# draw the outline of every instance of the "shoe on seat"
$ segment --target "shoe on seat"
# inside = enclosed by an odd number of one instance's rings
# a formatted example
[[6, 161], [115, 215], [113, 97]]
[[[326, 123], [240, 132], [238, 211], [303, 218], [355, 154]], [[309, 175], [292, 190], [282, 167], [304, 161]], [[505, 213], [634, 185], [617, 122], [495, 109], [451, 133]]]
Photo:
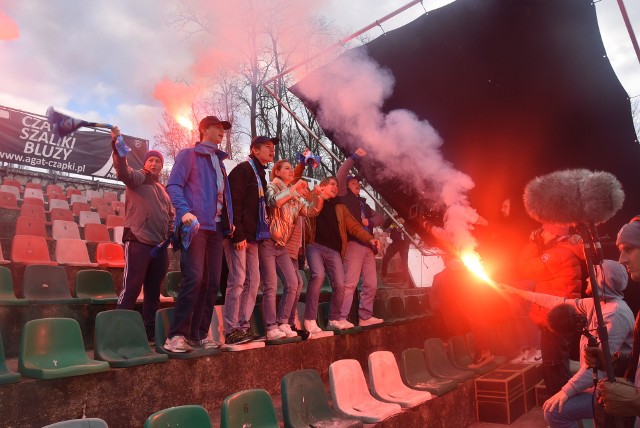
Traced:
[[365, 319], [360, 318], [359, 321], [359, 326], [363, 327], [365, 326], [369, 326], [383, 323], [384, 321], [383, 319], [377, 318], [373, 316], [365, 320]]
[[304, 323], [304, 329], [310, 333], [310, 334], [314, 334], [321, 333], [323, 330], [318, 326], [316, 321], [314, 320], [304, 320], [303, 325]]
[[220, 343], [214, 340], [211, 336], [208, 336], [203, 339], [197, 340], [188, 339], [188, 344], [192, 347], [200, 347], [206, 349], [215, 349], [220, 347], [221, 345]]
[[327, 329], [330, 330], [340, 330], [345, 328], [341, 322], [342, 321], [336, 320], [329, 320], [327, 325]]
[[245, 343], [250, 342], [252, 338], [242, 330], [235, 330], [225, 335], [225, 344], [230, 345], [236, 345]]
[[354, 324], [345, 319], [341, 320], [340, 321], [341, 325], [342, 323], [343, 329], [347, 329], [354, 328], [355, 326]]
[[275, 329], [268, 330], [266, 336], [267, 340], [276, 340], [281, 339], [286, 337], [286, 333], [281, 330], [278, 328], [273, 328]]
[[164, 349], [170, 352], [179, 353], [183, 353], [192, 351], [192, 349], [189, 345], [185, 337], [181, 335], [178, 335], [171, 338], [167, 338], [164, 345]]
[[282, 324], [278, 326], [278, 329], [284, 333], [285, 333], [286, 337], [288, 337], [289, 338], [298, 336], [297, 333], [292, 330], [289, 324]]

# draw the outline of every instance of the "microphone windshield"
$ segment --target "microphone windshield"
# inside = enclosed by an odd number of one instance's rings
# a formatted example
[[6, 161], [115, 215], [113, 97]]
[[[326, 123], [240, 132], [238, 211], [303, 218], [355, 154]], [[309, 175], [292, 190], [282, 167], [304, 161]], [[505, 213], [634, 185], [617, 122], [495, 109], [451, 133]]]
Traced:
[[622, 207], [625, 196], [621, 184], [614, 175], [607, 172], [599, 171], [594, 172], [586, 169], [573, 169], [558, 171], [535, 178], [526, 185], [523, 197], [526, 211], [534, 219], [542, 223], [562, 224], [571, 225], [582, 223], [588, 223], [599, 224], [607, 221]]
[[552, 308], [547, 315], [549, 325], [552, 331], [561, 336], [568, 336], [581, 330], [586, 324], [586, 317], [582, 314], [578, 312], [574, 306], [567, 304], [561, 304]]

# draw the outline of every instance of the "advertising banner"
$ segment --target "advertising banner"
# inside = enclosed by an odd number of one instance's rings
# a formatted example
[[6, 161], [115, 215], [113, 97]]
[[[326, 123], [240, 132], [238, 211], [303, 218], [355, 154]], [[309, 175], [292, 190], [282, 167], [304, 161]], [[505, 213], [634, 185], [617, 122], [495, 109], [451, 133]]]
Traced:
[[[62, 138], [52, 131], [52, 127], [45, 117], [15, 110], [8, 108], [0, 107], [0, 161], [58, 171], [96, 177], [116, 179], [112, 161], [112, 150], [110, 133], [84, 128]], [[127, 161], [132, 168], [137, 169], [142, 168], [144, 155], [148, 150], [148, 140], [123, 135], [125, 144], [132, 149], [127, 156]]]

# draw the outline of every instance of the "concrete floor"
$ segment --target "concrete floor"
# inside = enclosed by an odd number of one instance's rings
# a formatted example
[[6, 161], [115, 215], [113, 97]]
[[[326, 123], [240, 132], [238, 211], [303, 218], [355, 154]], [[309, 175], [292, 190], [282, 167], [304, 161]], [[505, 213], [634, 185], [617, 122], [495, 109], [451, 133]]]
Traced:
[[544, 420], [542, 409], [541, 407], [535, 407], [517, 419], [510, 425], [497, 424], [493, 423], [477, 422], [468, 426], [468, 428], [504, 428], [508, 426], [512, 428], [546, 428], [547, 426]]

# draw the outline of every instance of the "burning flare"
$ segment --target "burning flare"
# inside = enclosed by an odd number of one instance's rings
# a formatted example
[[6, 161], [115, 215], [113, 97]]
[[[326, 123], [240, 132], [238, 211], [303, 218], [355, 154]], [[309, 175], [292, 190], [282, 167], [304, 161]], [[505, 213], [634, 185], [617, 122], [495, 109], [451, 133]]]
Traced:
[[184, 116], [177, 116], [175, 119], [178, 124], [191, 131], [194, 129], [192, 122], [186, 117]]
[[471, 251], [463, 252], [460, 257], [467, 269], [483, 281], [495, 288], [499, 288], [497, 284], [494, 280], [489, 277], [484, 268], [480, 259], [479, 255]]

